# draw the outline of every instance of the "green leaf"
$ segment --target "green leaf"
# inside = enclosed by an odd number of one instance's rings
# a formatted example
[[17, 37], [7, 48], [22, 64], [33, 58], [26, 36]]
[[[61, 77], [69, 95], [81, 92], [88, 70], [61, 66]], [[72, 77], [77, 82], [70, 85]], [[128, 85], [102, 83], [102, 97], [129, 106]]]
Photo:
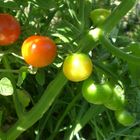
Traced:
[[[130, 62], [128, 62], [128, 67], [131, 74], [134, 79], [139, 81], [140, 77], [140, 73], [139, 75], [140, 69], [139, 64], [134, 63]], [[135, 56], [140, 57], [140, 43], [134, 42], [136, 43], [132, 43], [128, 46], [127, 50], [131, 52], [129, 53], [131, 53]]]
[[5, 1], [0, 1], [0, 7], [8, 8], [13, 9], [19, 9], [18, 5], [14, 2], [13, 1], [3, 2]]
[[19, 86], [20, 87], [24, 81], [27, 75], [28, 70], [27, 67], [24, 66], [20, 68], [19, 76], [18, 77], [17, 86]]
[[36, 1], [38, 5], [42, 8], [48, 9], [52, 8], [56, 6], [56, 2], [53, 0], [38, 0]]
[[45, 74], [44, 70], [39, 70], [36, 75], [35, 77], [37, 82], [38, 82], [39, 85], [43, 86], [45, 83]]
[[30, 101], [30, 97], [28, 93], [24, 90], [21, 90], [17, 89], [18, 97], [19, 100], [23, 107], [27, 107], [29, 105]]
[[132, 77], [136, 80], [139, 80], [140, 78], [140, 66], [139, 65], [134, 63], [128, 62], [128, 67]]
[[133, 55], [140, 57], [140, 43], [137, 42], [129, 44], [128, 49], [126, 50], [130, 51]]
[[5, 77], [1, 79], [0, 82], [0, 94], [4, 96], [8, 96], [13, 94], [14, 91], [10, 80], [6, 77]]

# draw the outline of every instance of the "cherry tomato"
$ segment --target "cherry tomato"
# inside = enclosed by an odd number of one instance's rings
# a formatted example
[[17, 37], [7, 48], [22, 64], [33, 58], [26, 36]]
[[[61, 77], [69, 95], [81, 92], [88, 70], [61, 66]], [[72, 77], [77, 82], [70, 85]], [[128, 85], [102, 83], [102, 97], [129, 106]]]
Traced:
[[115, 111], [115, 116], [118, 122], [123, 125], [125, 126], [129, 126], [133, 124], [135, 121], [135, 116], [126, 110], [117, 110], [119, 111]]
[[66, 59], [64, 61], [63, 66], [63, 70], [64, 74], [70, 81], [77, 82], [84, 80], [88, 78], [92, 72], [92, 62], [90, 58], [85, 54], [81, 53], [74, 53], [76, 54], [72, 54], [66, 57]]
[[89, 103], [98, 104], [102, 104], [106, 102], [111, 98], [112, 94], [112, 90], [109, 84], [108, 83], [100, 84], [95, 84], [93, 80], [92, 79], [88, 79], [83, 82], [82, 91], [83, 96]]
[[110, 14], [111, 12], [109, 10], [100, 8], [101, 9], [96, 9], [92, 11], [91, 10], [90, 17], [94, 25], [98, 26], [102, 24], [103, 24], [103, 23]]
[[21, 53], [22, 51], [22, 55], [25, 61], [29, 64], [35, 67], [43, 67], [49, 65], [53, 61], [56, 56], [56, 53], [57, 49], [55, 43], [48, 37], [36, 35], [32, 36], [31, 36], [24, 41], [22, 46]]
[[113, 94], [111, 98], [109, 99], [111, 100], [107, 100], [109, 101], [104, 104], [107, 108], [108, 108], [112, 110], [119, 110], [123, 108], [125, 104], [125, 100], [124, 91], [119, 85], [114, 86], [116, 87], [112, 86], [113, 92]]
[[9, 45], [15, 42], [18, 38], [20, 34], [20, 25], [18, 21], [11, 15], [3, 13], [4, 14], [0, 14], [0, 45], [2, 46]]

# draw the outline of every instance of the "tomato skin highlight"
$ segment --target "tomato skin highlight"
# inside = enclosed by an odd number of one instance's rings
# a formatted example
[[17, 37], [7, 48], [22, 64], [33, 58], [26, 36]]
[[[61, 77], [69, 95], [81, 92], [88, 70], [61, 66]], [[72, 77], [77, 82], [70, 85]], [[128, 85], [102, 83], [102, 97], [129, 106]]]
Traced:
[[12, 15], [4, 13], [1, 13], [0, 16], [0, 46], [4, 46], [9, 45], [13, 43], [17, 40], [19, 36], [21, 31], [20, 30], [20, 25], [19, 23]]
[[92, 62], [90, 58], [85, 54], [81, 53], [74, 53], [76, 54], [72, 54], [66, 57], [65, 61], [64, 59], [63, 68], [63, 72], [64, 74], [67, 78], [68, 79], [71, 81], [76, 82], [82, 81], [86, 79], [91, 75], [92, 71]]
[[107, 100], [109, 101], [104, 104], [105, 106], [106, 107], [111, 110], [120, 110], [124, 108], [125, 102], [125, 97], [123, 89], [119, 86], [120, 85], [114, 86], [112, 85], [113, 94], [111, 98], [109, 99], [111, 100]]
[[97, 104], [103, 104], [109, 100], [111, 98], [112, 94], [112, 90], [109, 84], [108, 83], [100, 84], [95, 84], [93, 80], [92, 79], [88, 79], [83, 82], [82, 90], [82, 94], [85, 99], [86, 100], [90, 103]]
[[97, 9], [96, 9], [92, 11], [91, 10], [90, 17], [94, 25], [98, 26], [102, 24], [103, 24], [106, 19], [110, 14], [111, 12], [109, 10], [101, 8]]
[[21, 52], [24, 59], [27, 63], [35, 67], [43, 67], [48, 65], [52, 63], [56, 56], [57, 50], [56, 46], [52, 39], [49, 39], [51, 38], [44, 36], [35, 35], [31, 36], [24, 41], [21, 49]]
[[131, 114], [131, 113], [126, 110], [117, 110], [119, 111], [115, 111], [115, 116], [118, 122], [123, 125], [125, 126], [129, 126], [133, 124], [135, 121], [135, 116]]

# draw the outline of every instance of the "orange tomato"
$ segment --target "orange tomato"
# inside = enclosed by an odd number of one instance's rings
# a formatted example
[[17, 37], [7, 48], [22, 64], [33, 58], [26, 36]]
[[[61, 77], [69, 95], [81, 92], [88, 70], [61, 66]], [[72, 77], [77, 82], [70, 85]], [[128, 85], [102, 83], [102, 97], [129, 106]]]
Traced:
[[65, 61], [64, 59], [63, 68], [63, 72], [64, 74], [67, 78], [68, 79], [71, 81], [76, 82], [82, 81], [86, 79], [91, 75], [92, 71], [92, 66], [93, 68], [92, 62], [89, 56], [83, 53], [75, 53], [73, 54], [72, 54], [66, 57]]
[[35, 67], [43, 67], [49, 65], [53, 61], [56, 56], [56, 53], [57, 49], [55, 43], [48, 37], [36, 35], [33, 35], [28, 38], [23, 42], [22, 49], [21, 48], [22, 55], [25, 61], [29, 64]]
[[20, 34], [20, 25], [18, 21], [11, 15], [9, 14], [4, 13], [0, 14], [0, 46], [4, 46], [9, 45], [15, 42], [18, 38]]

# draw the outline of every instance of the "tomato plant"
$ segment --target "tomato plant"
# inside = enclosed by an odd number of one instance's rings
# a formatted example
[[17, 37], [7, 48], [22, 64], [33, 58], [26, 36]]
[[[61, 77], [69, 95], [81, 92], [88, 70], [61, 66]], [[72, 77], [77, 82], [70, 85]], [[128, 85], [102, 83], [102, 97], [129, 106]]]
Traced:
[[107, 100], [109, 101], [104, 104], [107, 108], [108, 108], [112, 110], [119, 110], [123, 108], [125, 104], [125, 101], [124, 90], [118, 85], [114, 86], [112, 86], [113, 94], [111, 98], [109, 99], [111, 100]]
[[[127, 49], [129, 43], [135, 42], [139, 43], [140, 30], [139, 25], [140, 21], [139, 14], [139, 3], [134, 0], [76, 0], [72, 1], [64, 0], [26, 0], [22, 1], [16, 0], [0, 0], [0, 13], [10, 13], [16, 16], [17, 21], [20, 21], [22, 28], [22, 33], [18, 42], [8, 47], [1, 47], [0, 54], [0, 133], [0, 139], [5, 140], [27, 139], [34, 140], [57, 140], [62, 139], [66, 140], [75, 139], [100, 140], [104, 139], [108, 140], [111, 139], [117, 140], [126, 139], [139, 139], [139, 132], [140, 92], [140, 82], [139, 69], [140, 61], [139, 50], [137, 46]], [[126, 108], [131, 112], [136, 112], [137, 122], [131, 127], [124, 128], [115, 121], [115, 111], [122, 110]], [[117, 85], [112, 85], [106, 81], [110, 81], [122, 83], [125, 90], [125, 102], [124, 95], [124, 90]], [[49, 38], [41, 35], [48, 35], [54, 37], [56, 41], [53, 41]], [[52, 63], [55, 58], [55, 65], [44, 67]], [[67, 57], [67, 52], [75, 52]], [[104, 105], [108, 106], [112, 111], [104, 107]], [[58, 44], [58, 52], [55, 44]], [[96, 9], [93, 13], [91, 9]], [[93, 25], [91, 22], [93, 16]], [[33, 67], [27, 67], [31, 64]], [[110, 9], [112, 12], [106, 10]], [[91, 11], [91, 18], [89, 17]], [[20, 55], [22, 51], [22, 58]], [[58, 57], [55, 56], [57, 52]], [[40, 69], [34, 67], [41, 67]], [[0, 39], [2, 39], [1, 34]], [[26, 40], [22, 42], [25, 38]], [[91, 103], [90, 105], [87, 101]], [[0, 30], [1, 33], [1, 25]]]
[[88, 78], [92, 72], [92, 62], [90, 58], [86, 55], [82, 53], [74, 53], [76, 54], [72, 54], [66, 57], [65, 61], [64, 59], [63, 67], [63, 71], [65, 76], [71, 81], [78, 82], [84, 80]]
[[55, 44], [53, 40], [48, 37], [35, 35], [33, 36], [31, 36], [24, 41], [22, 47], [22, 55], [25, 61], [29, 64], [35, 67], [43, 67], [49, 65], [53, 61], [56, 56], [56, 53], [57, 49]]
[[109, 10], [100, 8], [101, 9], [96, 9], [92, 11], [91, 10], [90, 17], [94, 25], [98, 26], [102, 24], [103, 24], [103, 23], [110, 14], [111, 12]]
[[98, 104], [102, 104], [106, 102], [111, 98], [112, 94], [112, 90], [109, 84], [108, 83], [100, 84], [95, 84], [93, 80], [92, 79], [88, 79], [83, 82], [82, 91], [83, 96], [89, 103]]
[[117, 110], [119, 111], [115, 111], [115, 116], [118, 122], [123, 125], [126, 126], [132, 125], [135, 121], [135, 116], [126, 110]]
[[12, 15], [4, 13], [1, 13], [0, 16], [0, 46], [10, 45], [11, 44], [15, 42], [18, 38], [20, 34], [20, 25], [19, 23]]

